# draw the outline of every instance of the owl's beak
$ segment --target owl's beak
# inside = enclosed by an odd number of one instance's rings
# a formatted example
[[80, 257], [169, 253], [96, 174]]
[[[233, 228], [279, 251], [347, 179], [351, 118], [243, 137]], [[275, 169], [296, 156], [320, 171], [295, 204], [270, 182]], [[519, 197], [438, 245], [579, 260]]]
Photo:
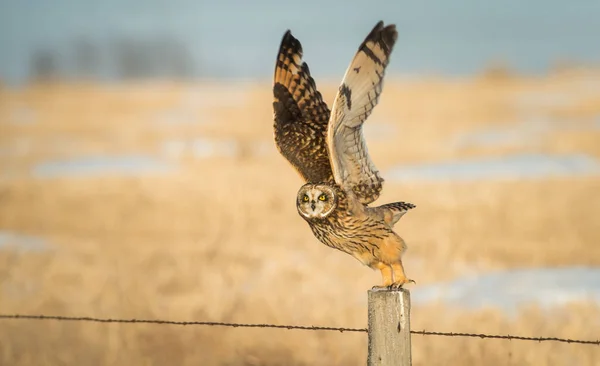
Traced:
[[311, 207], [313, 211], [315, 210], [316, 206], [314, 201], [312, 202], [311, 203]]

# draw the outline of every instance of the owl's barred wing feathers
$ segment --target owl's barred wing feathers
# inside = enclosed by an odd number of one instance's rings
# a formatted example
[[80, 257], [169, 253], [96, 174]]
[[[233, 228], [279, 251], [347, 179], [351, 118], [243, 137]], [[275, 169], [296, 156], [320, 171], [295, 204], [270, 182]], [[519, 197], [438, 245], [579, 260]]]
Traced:
[[382, 89], [384, 75], [397, 35], [395, 25], [384, 26], [380, 21], [369, 34], [361, 45], [347, 70], [333, 105], [327, 133], [327, 144], [329, 148], [330, 161], [333, 168], [335, 182], [346, 190], [352, 190], [363, 204], [371, 203], [379, 197], [382, 187], [383, 180], [369, 156], [367, 147], [363, 136], [362, 125], [378, 102]]
[[317, 88], [306, 63], [302, 62], [302, 48], [300, 43], [288, 29], [282, 40], [276, 62], [273, 90], [274, 98], [273, 106], [274, 110], [274, 136], [277, 147], [280, 152], [296, 169], [306, 182], [312, 183], [334, 181], [326, 143], [327, 124], [330, 116], [330, 111]]

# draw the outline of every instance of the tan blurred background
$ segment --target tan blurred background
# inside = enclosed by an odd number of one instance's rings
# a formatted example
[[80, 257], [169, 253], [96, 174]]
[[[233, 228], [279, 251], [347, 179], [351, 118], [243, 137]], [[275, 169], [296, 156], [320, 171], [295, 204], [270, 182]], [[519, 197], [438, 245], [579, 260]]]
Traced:
[[[536, 0], [525, 5], [513, 0], [493, 5], [464, 0], [453, 3], [364, 2], [283, 4], [278, 2], [121, 2], [57, 1], [49, 5], [16, 2], [0, 6], [0, 313], [335, 326], [366, 328], [366, 290], [380, 281], [379, 275], [349, 256], [321, 245], [295, 210], [294, 197], [302, 181], [276, 150], [272, 138], [271, 75], [280, 38], [288, 27], [300, 41], [318, 86], [330, 106], [339, 82], [358, 45], [378, 19], [397, 24], [400, 33], [380, 103], [364, 127], [370, 154], [386, 181], [380, 203], [402, 200], [418, 205], [396, 227], [410, 247], [404, 258], [407, 274], [418, 282], [412, 286], [412, 329], [441, 331], [600, 339], [600, 55], [596, 43], [600, 5], [591, 1], [574, 4]], [[0, 320], [0, 365], [362, 365], [366, 362], [367, 334], [256, 329]], [[600, 365], [600, 347], [569, 344], [413, 336], [414, 365]]]

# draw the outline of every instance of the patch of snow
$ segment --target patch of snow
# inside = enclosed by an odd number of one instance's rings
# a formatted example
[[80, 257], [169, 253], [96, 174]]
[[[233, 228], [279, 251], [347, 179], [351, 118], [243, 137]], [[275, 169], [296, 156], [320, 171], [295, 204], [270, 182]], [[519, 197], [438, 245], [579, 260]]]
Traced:
[[415, 286], [411, 291], [411, 298], [414, 304], [423, 304], [438, 302], [462, 308], [479, 309], [487, 307], [500, 309], [509, 313], [515, 313], [521, 306], [532, 304], [547, 308], [564, 305], [571, 302], [590, 301], [600, 304], [600, 267], [572, 267], [570, 268], [546, 268], [522, 269], [466, 276], [450, 282], [420, 286]]
[[398, 166], [389, 170], [384, 176], [391, 181], [463, 181], [490, 179], [523, 179], [542, 178], [556, 176], [583, 175], [600, 175], [600, 163], [592, 157], [582, 154], [558, 155], [532, 154], [523, 154], [498, 157], [469, 159], [427, 164]]

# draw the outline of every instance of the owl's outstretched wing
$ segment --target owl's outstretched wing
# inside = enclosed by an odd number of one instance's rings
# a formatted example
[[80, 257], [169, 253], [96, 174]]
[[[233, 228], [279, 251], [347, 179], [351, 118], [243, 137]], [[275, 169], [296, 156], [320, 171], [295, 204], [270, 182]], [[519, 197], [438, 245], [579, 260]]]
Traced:
[[369, 156], [367, 147], [363, 136], [362, 125], [378, 102], [382, 89], [384, 75], [397, 35], [395, 25], [384, 26], [380, 21], [369, 34], [361, 45], [347, 70], [332, 107], [331, 117], [328, 126], [327, 141], [335, 182], [346, 190], [352, 190], [363, 204], [371, 203], [379, 197], [382, 187], [383, 180]]
[[302, 62], [302, 48], [300, 43], [288, 29], [282, 40], [276, 62], [273, 90], [274, 98], [273, 106], [274, 110], [274, 137], [278, 150], [298, 171], [305, 181], [315, 183], [333, 181], [333, 176], [326, 144], [326, 134], [330, 111], [317, 88], [306, 63]]

